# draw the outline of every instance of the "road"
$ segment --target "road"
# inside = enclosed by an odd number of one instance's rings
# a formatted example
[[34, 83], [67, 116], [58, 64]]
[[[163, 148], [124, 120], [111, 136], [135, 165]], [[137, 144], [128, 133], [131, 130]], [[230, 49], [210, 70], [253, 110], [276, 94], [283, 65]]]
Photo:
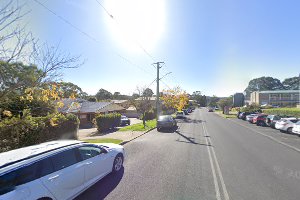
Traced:
[[300, 200], [300, 151], [297, 146], [300, 142], [299, 138], [291, 136], [287, 139], [278, 138], [277, 131], [266, 128], [257, 127], [236, 119], [227, 120], [214, 113], [210, 113], [205, 109], [196, 109], [189, 117], [189, 119], [180, 123], [177, 131], [160, 133], [155, 130], [125, 145], [126, 157], [123, 170], [116, 175], [109, 175], [80, 195], [77, 199], [88, 199], [95, 200], [101, 199], [116, 200], [120, 199], [125, 200], [134, 199], [139, 200], [168, 199], [173, 200], [186, 199], [190, 200], [194, 199], [241, 200]]

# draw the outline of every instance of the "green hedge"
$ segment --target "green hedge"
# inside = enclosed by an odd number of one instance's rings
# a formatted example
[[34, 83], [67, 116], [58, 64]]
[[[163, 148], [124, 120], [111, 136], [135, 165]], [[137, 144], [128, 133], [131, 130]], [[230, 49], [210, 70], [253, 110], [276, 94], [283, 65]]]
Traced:
[[60, 114], [52, 114], [44, 117], [37, 117], [27, 116], [21, 119], [16, 117], [11, 118], [0, 121], [0, 152], [2, 152], [14, 149], [32, 145], [37, 144], [48, 141], [59, 139], [77, 139], [77, 131], [79, 123], [77, 116], [70, 114], [66, 115]]
[[111, 113], [107, 114], [99, 114], [95, 116], [94, 124], [96, 125], [99, 132], [102, 132], [108, 130], [112, 128], [114, 128], [120, 125], [121, 119], [121, 114], [117, 113]]
[[295, 117], [300, 118], [300, 109], [298, 108], [274, 108], [272, 109], [263, 109], [263, 113], [270, 114], [278, 115], [283, 116], [291, 116]]

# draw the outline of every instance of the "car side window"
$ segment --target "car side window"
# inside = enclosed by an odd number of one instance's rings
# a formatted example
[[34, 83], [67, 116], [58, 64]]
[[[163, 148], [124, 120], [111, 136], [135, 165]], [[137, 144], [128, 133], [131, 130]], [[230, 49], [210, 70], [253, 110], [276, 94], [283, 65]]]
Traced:
[[63, 152], [57, 154], [53, 156], [52, 157], [51, 159], [53, 164], [54, 170], [57, 171], [70, 166], [77, 163], [78, 161], [76, 155], [76, 153], [74, 149], [70, 149], [72, 150], [67, 150]]
[[38, 171], [39, 169], [39, 177], [41, 177], [45, 176], [54, 172], [53, 165], [51, 161], [51, 158], [47, 158], [45, 159], [44, 159], [38, 162], [39, 164], [38, 169], [39, 167]]
[[85, 160], [96, 156], [101, 154], [101, 148], [90, 146], [82, 146], [84, 147], [79, 147], [78, 149], [82, 159]]
[[35, 180], [39, 178], [38, 175], [38, 163], [34, 163], [27, 166], [22, 167], [6, 174], [2, 175], [0, 178], [0, 195], [4, 194], [13, 190], [16, 186], [24, 184]]

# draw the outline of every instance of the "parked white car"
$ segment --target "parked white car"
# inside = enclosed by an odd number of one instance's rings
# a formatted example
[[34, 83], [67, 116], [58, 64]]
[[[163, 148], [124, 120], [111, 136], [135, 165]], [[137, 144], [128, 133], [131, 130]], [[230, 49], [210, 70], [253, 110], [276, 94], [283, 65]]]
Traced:
[[297, 123], [293, 125], [293, 127], [292, 132], [299, 135], [300, 137], [300, 121], [297, 122]]
[[59, 200], [72, 199], [77, 196], [89, 187], [108, 174], [112, 172], [118, 172], [122, 168], [124, 157], [124, 147], [114, 144], [91, 144], [74, 140], [68, 141], [54, 141], [32, 146], [22, 148], [6, 152], [0, 154], [0, 200], [7, 200], [55, 199]]
[[293, 125], [299, 121], [298, 119], [294, 118], [282, 118], [282, 119], [276, 122], [275, 127], [277, 129], [284, 132], [291, 133], [292, 133]]

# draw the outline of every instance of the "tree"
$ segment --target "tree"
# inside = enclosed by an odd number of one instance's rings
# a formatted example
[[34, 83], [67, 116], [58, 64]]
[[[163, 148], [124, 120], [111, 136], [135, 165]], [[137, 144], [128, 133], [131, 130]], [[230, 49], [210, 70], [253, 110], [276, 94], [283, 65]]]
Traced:
[[224, 115], [224, 108], [227, 106], [232, 106], [233, 104], [233, 97], [231, 96], [229, 97], [223, 98], [218, 101], [217, 104], [221, 109], [223, 112]]
[[250, 93], [254, 91], [258, 91], [273, 90], [280, 90], [284, 89], [284, 87], [280, 80], [272, 77], [261, 77], [259, 78], [253, 79], [249, 82], [248, 86], [245, 90], [245, 91], [248, 97]]
[[132, 99], [138, 99], [136, 98], [140, 97], [140, 95], [136, 93], [133, 93], [132, 95]]
[[147, 88], [143, 90], [142, 96], [151, 97], [152, 97], [154, 93], [153, 92], [150, 88]]
[[85, 98], [87, 95], [87, 93], [83, 92], [81, 88], [78, 86], [70, 82], [59, 82], [56, 84], [60, 86], [60, 90], [61, 90], [63, 94], [63, 98], [67, 98], [71, 96], [75, 96], [81, 98]]
[[221, 99], [216, 96], [214, 94], [213, 96], [209, 98], [209, 101], [208, 106], [212, 107], [216, 107], [217, 106], [217, 102]]
[[285, 89], [288, 90], [299, 90], [300, 88], [299, 89], [300, 83], [300, 76], [298, 76], [294, 77], [285, 79], [282, 83]]
[[150, 98], [152, 95], [150, 96], [149, 90], [146, 90], [149, 88], [141, 88], [137, 87], [138, 94], [140, 97], [138, 101], [133, 99], [131, 100], [131, 104], [132, 104], [136, 107], [137, 111], [141, 113], [142, 115], [143, 125], [145, 129], [146, 126], [146, 119], [145, 117], [147, 112], [151, 111], [153, 108], [151, 103]]
[[103, 100], [108, 100], [112, 99], [112, 93], [110, 93], [110, 92], [106, 90], [101, 88], [97, 93], [95, 96], [96, 97], [98, 101]]
[[33, 65], [25, 65], [22, 63], [10, 63], [2, 61], [0, 61], [0, 101], [2, 101], [6, 98], [11, 98], [24, 92], [26, 88], [30, 87], [34, 87], [38, 85], [39, 84], [39, 80], [43, 73], [42, 70], [38, 69], [37, 66]]
[[176, 87], [176, 88], [168, 90], [163, 91], [163, 94], [161, 98], [165, 107], [169, 108], [173, 108], [178, 110], [182, 110], [187, 104], [188, 106], [189, 100], [187, 93], [180, 88], [181, 87]]

